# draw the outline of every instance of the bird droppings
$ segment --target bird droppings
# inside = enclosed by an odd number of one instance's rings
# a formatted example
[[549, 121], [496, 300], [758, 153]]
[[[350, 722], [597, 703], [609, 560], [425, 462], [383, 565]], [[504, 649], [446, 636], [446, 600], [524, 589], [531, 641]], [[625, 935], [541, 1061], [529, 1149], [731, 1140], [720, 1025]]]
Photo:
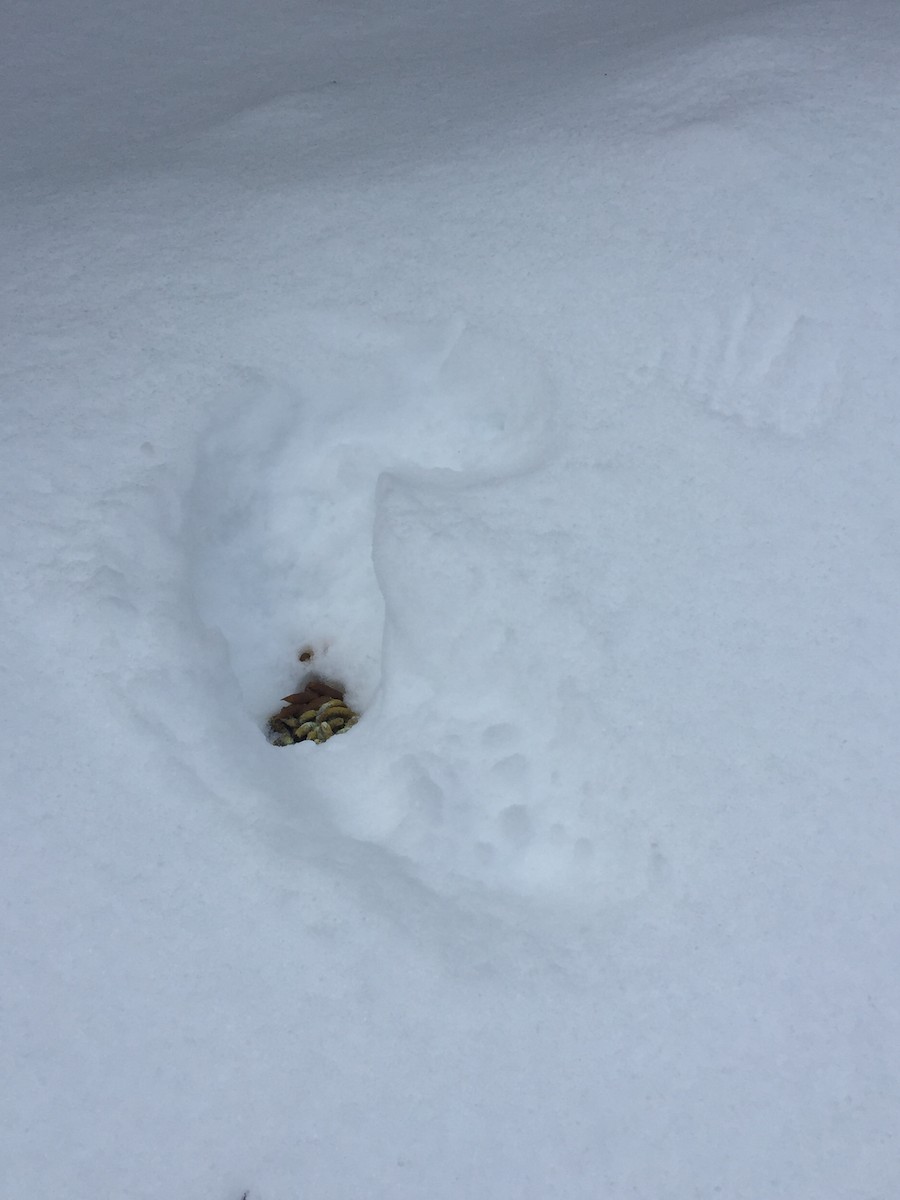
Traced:
[[[282, 698], [283, 707], [269, 718], [267, 729], [268, 740], [274, 745], [286, 746], [303, 742], [322, 744], [334, 736], [345, 732], [357, 723], [359, 716], [346, 702], [344, 685], [312, 675], [305, 679], [298, 691]], [[300, 662], [307, 663], [314, 657], [312, 649], [303, 649], [298, 656]]]

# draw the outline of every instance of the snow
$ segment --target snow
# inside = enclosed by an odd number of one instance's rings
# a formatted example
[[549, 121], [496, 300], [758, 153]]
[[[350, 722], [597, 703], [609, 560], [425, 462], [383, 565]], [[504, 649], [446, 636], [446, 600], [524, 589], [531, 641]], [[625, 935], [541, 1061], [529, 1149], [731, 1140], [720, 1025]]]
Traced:
[[[4, 13], [2, 188], [2, 709], [3, 946], [0, 1196], [248, 1200], [531, 1198], [889, 1200], [900, 1191], [900, 856], [896, 832], [900, 700], [898, 412], [900, 15], [893, 4], [700, 2], [331, 5], [164, 2], [129, 14], [98, 0], [73, 9], [57, 1]], [[265, 721], [302, 677], [296, 653], [306, 644], [363, 715], [357, 727], [323, 746], [271, 747]]]

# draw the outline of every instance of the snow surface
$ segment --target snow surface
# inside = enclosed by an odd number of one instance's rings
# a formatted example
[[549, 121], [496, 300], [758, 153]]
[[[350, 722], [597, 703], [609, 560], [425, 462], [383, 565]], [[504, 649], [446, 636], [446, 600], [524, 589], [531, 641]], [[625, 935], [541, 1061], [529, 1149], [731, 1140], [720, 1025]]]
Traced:
[[[311, 0], [22, 3], [2, 15], [2, 379], [2, 913], [0, 1196], [14, 1200], [449, 1200], [708, 1200], [890, 1200], [900, 1194], [900, 473], [900, 11], [894, 3], [578, 2], [314, 4]], [[300, 677], [296, 651], [308, 643], [364, 715], [358, 728], [324, 746], [270, 747], [264, 721]]]

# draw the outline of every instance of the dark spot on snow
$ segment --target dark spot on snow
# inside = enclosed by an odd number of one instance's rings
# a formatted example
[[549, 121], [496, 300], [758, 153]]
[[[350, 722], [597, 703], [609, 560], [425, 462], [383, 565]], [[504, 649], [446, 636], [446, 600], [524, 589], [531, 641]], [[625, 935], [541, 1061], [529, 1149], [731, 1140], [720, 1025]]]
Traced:
[[[345, 700], [345, 685], [333, 680], [329, 680], [311, 673], [301, 681], [298, 691], [282, 698], [283, 707], [269, 718], [267, 730], [269, 740], [273, 745], [284, 746], [306, 741], [321, 744], [338, 734], [345, 732], [358, 722], [359, 716]], [[306, 647], [298, 656], [300, 662], [307, 663], [313, 659], [314, 652]]]

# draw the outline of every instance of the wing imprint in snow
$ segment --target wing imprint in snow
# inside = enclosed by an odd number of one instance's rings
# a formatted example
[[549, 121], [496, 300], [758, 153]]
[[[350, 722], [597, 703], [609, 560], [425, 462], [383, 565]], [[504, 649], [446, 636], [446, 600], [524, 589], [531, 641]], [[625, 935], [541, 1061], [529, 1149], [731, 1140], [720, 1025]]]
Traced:
[[683, 329], [669, 368], [680, 384], [699, 396], [712, 412], [737, 419], [751, 428], [767, 428], [788, 437], [800, 437], [827, 424], [837, 412], [843, 381], [839, 331], [774, 297], [752, 292], [728, 313], [706, 313], [696, 325]]

